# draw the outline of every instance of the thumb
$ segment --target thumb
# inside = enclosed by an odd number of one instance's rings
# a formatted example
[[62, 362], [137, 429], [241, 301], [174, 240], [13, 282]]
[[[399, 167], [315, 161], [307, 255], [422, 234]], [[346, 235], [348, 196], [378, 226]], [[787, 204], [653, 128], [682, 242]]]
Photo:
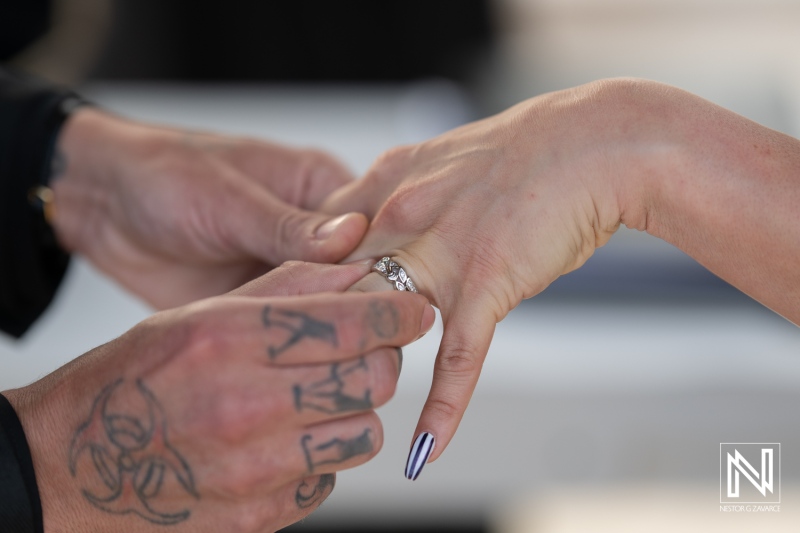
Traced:
[[496, 325], [495, 319], [489, 307], [476, 299], [468, 302], [456, 302], [453, 314], [444, 318], [444, 333], [435, 365], [432, 386], [417, 426], [405, 473], [409, 479], [416, 479], [426, 463], [439, 457], [455, 434], [476, 386]]
[[290, 260], [299, 260], [320, 263], [337, 263], [355, 249], [367, 230], [368, 222], [365, 216], [359, 213], [349, 213], [335, 217], [298, 208], [285, 203], [267, 193], [259, 195], [237, 212], [226, 217], [230, 226], [230, 238], [241, 251], [272, 265], [277, 265]]

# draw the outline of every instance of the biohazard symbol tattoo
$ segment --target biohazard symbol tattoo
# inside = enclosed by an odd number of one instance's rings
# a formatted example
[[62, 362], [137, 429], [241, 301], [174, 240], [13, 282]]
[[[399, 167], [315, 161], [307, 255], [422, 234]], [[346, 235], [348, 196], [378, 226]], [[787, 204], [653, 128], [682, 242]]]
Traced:
[[[174, 478], [182, 489], [195, 498], [199, 499], [192, 473], [188, 463], [172, 446], [167, 439], [167, 422], [159, 402], [140, 380], [136, 380], [136, 389], [146, 402], [147, 414], [142, 416], [109, 412], [109, 400], [124, 380], [120, 379], [105, 388], [95, 400], [89, 417], [77, 430], [70, 445], [69, 464], [71, 475], [76, 478], [80, 459], [87, 452], [95, 473], [109, 491], [105, 494], [99, 494], [83, 487], [82, 493], [92, 505], [104, 511], [115, 514], [135, 514], [155, 524], [168, 525], [179, 523], [189, 518], [190, 510], [168, 510], [161, 508], [158, 502], [163, 486]], [[98, 481], [93, 481], [92, 486], [99, 487]]]
[[297, 344], [305, 338], [315, 339], [330, 344], [334, 347], [338, 346], [337, 334], [333, 324], [317, 320], [303, 312], [288, 310], [273, 310], [271, 306], [266, 306], [262, 313], [262, 323], [267, 328], [277, 327], [289, 331], [290, 335], [281, 346], [268, 346], [268, 353], [271, 359], [274, 359], [293, 346]]

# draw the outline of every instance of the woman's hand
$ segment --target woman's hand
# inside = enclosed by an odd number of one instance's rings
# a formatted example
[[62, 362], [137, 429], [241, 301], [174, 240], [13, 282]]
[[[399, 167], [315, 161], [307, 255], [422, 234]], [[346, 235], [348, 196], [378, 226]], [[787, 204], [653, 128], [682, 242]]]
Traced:
[[301, 293], [311, 288], [341, 291], [368, 273], [366, 265], [330, 266], [297, 263], [282, 267], [233, 295], [214, 298], [154, 315], [121, 337], [94, 350], [32, 386], [4, 393], [14, 405], [28, 437], [43, 503], [45, 531], [162, 531], [165, 524], [178, 532], [264, 532], [277, 530], [309, 514], [332, 492], [336, 472], [372, 459], [382, 445], [382, 427], [374, 410], [392, 397], [400, 370], [401, 347], [423, 335], [433, 324], [434, 311], [422, 296], [399, 294], [335, 294], [265, 297], [269, 293]]
[[336, 218], [316, 212], [317, 207], [331, 192], [353, 180], [348, 171], [329, 155], [317, 151], [293, 149], [261, 141], [162, 128], [128, 121], [92, 108], [81, 108], [69, 120], [61, 133], [57, 150], [60, 169], [53, 179], [56, 207], [54, 225], [59, 240], [65, 248], [83, 254], [100, 269], [157, 308], [167, 308], [228, 291], [288, 260], [336, 263], [352, 251], [365, 233], [368, 221], [358, 213]]
[[[373, 219], [365, 239], [349, 259], [392, 257], [407, 270], [421, 292], [442, 310], [444, 334], [436, 363], [433, 384], [415, 433], [430, 432], [437, 438], [432, 460], [440, 455], [455, 432], [475, 386], [497, 322], [522, 300], [537, 294], [559, 276], [581, 266], [597, 247], [605, 243], [619, 226], [621, 210], [613, 175], [614, 139], [618, 125], [604, 121], [603, 87], [591, 86], [529, 100], [497, 116], [461, 127], [419, 145], [394, 149], [379, 159], [362, 180], [336, 191], [322, 206], [330, 213], [361, 211]], [[390, 290], [390, 284], [374, 273], [354, 287], [364, 290]]]
[[[445, 329], [435, 368], [432, 387], [415, 433], [430, 432], [437, 438], [432, 458], [438, 457], [453, 436], [475, 386], [496, 324], [523, 299], [536, 295], [559, 276], [581, 266], [598, 246], [605, 244], [621, 223], [667, 240], [730, 283], [800, 325], [800, 311], [800, 143], [797, 139], [775, 132], [684, 91], [658, 83], [625, 79], [607, 80], [531, 99], [494, 117], [465, 126], [418, 145], [390, 151], [377, 161], [364, 179], [336, 191], [322, 206], [330, 214], [359, 211], [373, 219], [369, 232], [351, 258], [392, 256], [408, 271], [420, 291], [442, 310]], [[371, 274], [354, 287], [363, 290], [390, 290], [390, 285], [377, 274]]]

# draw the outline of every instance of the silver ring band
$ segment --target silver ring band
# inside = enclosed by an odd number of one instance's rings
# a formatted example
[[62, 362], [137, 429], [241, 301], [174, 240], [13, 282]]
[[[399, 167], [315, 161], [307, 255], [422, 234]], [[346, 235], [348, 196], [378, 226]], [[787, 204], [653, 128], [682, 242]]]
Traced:
[[415, 285], [404, 269], [394, 261], [388, 257], [384, 257], [372, 266], [372, 271], [379, 273], [389, 281], [393, 286], [395, 290], [402, 291], [407, 291], [417, 293], [418, 291]]

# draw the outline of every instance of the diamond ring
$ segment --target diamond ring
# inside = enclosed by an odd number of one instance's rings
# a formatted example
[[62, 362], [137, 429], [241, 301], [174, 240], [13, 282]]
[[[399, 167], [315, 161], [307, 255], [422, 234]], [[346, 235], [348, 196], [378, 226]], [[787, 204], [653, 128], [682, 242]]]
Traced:
[[371, 270], [380, 274], [388, 280], [394, 287], [397, 291], [408, 291], [418, 293], [416, 286], [403, 268], [388, 257], [384, 257], [374, 265]]

